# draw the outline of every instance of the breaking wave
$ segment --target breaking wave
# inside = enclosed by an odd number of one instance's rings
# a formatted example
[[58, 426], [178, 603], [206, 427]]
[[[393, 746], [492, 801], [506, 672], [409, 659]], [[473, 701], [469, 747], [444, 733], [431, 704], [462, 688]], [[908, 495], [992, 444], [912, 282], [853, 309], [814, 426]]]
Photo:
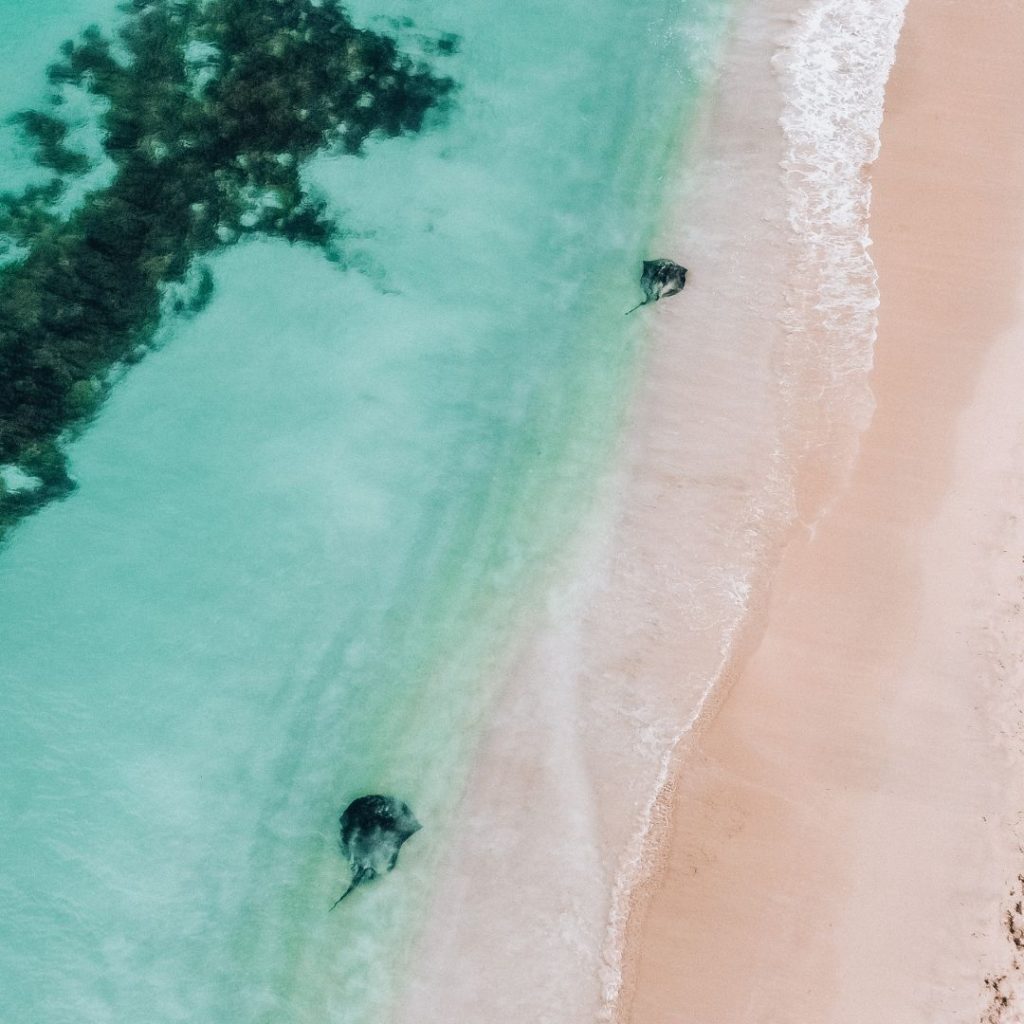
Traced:
[[778, 369], [794, 435], [787, 439], [795, 454], [795, 469], [810, 468], [823, 474], [818, 499], [836, 490], [851, 465], [858, 438], [870, 421], [875, 405], [868, 382], [877, 331], [878, 288], [868, 226], [872, 186], [866, 170], [879, 154], [884, 94], [902, 24], [906, 0], [820, 0], [801, 10], [795, 28], [772, 61], [781, 82], [785, 105], [779, 121], [788, 145], [783, 167], [790, 230], [791, 272], [784, 323], [786, 335]]

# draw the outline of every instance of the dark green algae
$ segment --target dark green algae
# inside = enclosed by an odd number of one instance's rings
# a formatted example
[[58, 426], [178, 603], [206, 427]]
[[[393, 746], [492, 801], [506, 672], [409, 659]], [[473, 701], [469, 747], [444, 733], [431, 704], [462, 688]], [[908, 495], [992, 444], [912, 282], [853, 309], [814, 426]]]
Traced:
[[[392, 137], [421, 130], [431, 111], [445, 108], [454, 83], [399, 51], [394, 39], [353, 25], [344, 9], [332, 0], [199, 0], [133, 3], [122, 4], [123, 24], [113, 40], [94, 27], [61, 47], [61, 57], [46, 72], [55, 92], [51, 111], [24, 111], [13, 118], [34, 148], [36, 164], [54, 173], [50, 181], [0, 196], [0, 231], [13, 244], [15, 255], [0, 271], [0, 466], [16, 467], [39, 484], [19, 488], [0, 483], [0, 540], [17, 520], [74, 489], [64, 445], [97, 412], [117, 371], [138, 360], [151, 342], [162, 314], [195, 312], [210, 297], [214, 279], [198, 259], [254, 234], [317, 247], [338, 259], [341, 232], [324, 203], [302, 183], [302, 163], [321, 149], [358, 155], [370, 136]], [[89, 170], [88, 158], [68, 146], [68, 126], [60, 117], [60, 90], [81, 87], [105, 102], [102, 145], [114, 168], [108, 184], [92, 192], [68, 215], [59, 208], [69, 177]], [[454, 52], [454, 37], [445, 35], [430, 52]]]

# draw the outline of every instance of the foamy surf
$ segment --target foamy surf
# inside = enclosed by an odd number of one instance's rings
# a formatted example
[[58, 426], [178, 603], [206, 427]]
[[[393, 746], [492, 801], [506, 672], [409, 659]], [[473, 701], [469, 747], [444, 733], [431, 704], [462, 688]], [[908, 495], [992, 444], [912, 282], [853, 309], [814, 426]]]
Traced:
[[877, 326], [878, 289], [868, 228], [872, 184], [866, 170], [878, 155], [885, 88], [903, 21], [906, 0], [822, 0], [800, 11], [796, 26], [774, 59], [786, 101], [780, 120], [789, 147], [782, 167], [787, 191], [792, 257], [785, 322], [787, 343], [780, 354], [779, 371], [789, 421], [795, 471], [805, 468], [819, 478], [805, 487], [803, 515], [812, 520], [831, 491], [842, 484], [856, 450], [857, 438], [869, 422], [875, 404], [868, 385]]

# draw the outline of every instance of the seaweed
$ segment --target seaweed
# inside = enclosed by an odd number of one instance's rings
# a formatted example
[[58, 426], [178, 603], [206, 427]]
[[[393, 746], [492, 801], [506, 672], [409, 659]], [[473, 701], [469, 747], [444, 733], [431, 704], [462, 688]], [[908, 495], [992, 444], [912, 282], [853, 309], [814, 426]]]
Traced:
[[[109, 184], [88, 194], [76, 210], [64, 215], [57, 208], [69, 177], [88, 170], [88, 159], [65, 145], [69, 126], [53, 111], [24, 110], [13, 118], [35, 149], [35, 162], [55, 176], [16, 193], [0, 193], [0, 230], [17, 253], [0, 270], [0, 538], [19, 519], [73, 489], [65, 445], [95, 414], [109, 390], [113, 370], [135, 361], [150, 343], [163, 312], [194, 313], [209, 300], [214, 284], [208, 268], [196, 270], [197, 260], [255, 234], [315, 247], [334, 258], [341, 233], [326, 203], [302, 182], [301, 165], [319, 151], [360, 155], [369, 139], [421, 132], [431, 111], [444, 111], [455, 83], [400, 52], [393, 38], [355, 26], [334, 0], [130, 0], [122, 5], [122, 26], [112, 40], [94, 26], [64, 44], [46, 73], [54, 89], [80, 88], [105, 101], [101, 121], [104, 150], [115, 168]], [[192, 274], [197, 284], [187, 296], [163, 300]], [[11, 486], [11, 468], [34, 484]]]
[[12, 121], [21, 127], [24, 134], [35, 143], [36, 151], [35, 158], [39, 166], [55, 171], [60, 174], [82, 174], [89, 168], [88, 158], [82, 153], [69, 149], [64, 142], [69, 129], [63, 120], [49, 113], [28, 109], [13, 116]]

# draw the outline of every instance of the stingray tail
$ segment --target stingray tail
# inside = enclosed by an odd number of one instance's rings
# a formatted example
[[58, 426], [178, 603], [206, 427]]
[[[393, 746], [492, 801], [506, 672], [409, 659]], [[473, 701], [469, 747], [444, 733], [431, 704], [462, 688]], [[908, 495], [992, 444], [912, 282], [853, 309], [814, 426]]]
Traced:
[[351, 893], [357, 884], [354, 880], [345, 891], [338, 898], [330, 908], [329, 912], [334, 910], [340, 903], [343, 900]]
[[329, 912], [336, 908], [353, 890], [365, 880], [375, 878], [375, 873], [372, 868], [361, 866], [354, 873], [349, 886], [335, 902], [331, 907]]
[[630, 309], [626, 311], [625, 315], [629, 315], [637, 309], [647, 304], [649, 300], [646, 299]]

